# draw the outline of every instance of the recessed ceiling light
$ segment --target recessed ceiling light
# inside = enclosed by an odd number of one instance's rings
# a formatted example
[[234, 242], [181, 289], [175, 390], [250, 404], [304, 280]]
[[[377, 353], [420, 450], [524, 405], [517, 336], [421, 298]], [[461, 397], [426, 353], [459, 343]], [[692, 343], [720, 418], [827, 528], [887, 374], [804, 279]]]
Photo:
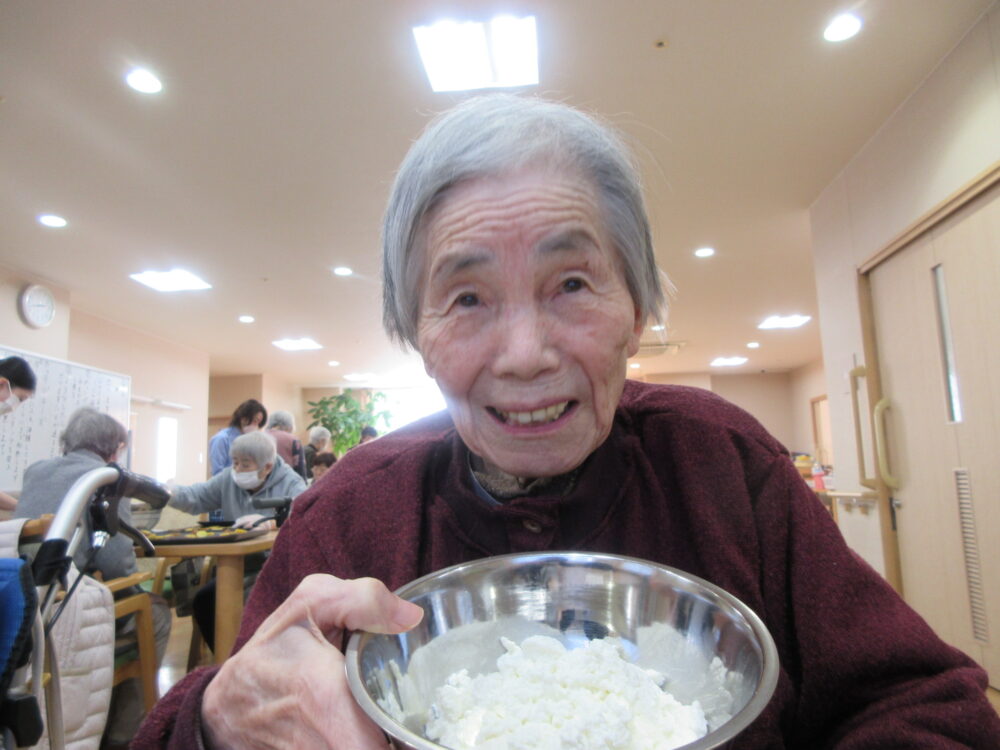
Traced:
[[296, 339], [288, 338], [272, 341], [273, 345], [285, 351], [297, 351], [321, 349], [323, 347], [308, 336]]
[[630, 363], [628, 368], [635, 369], [639, 369], [641, 365], [639, 364], [641, 363]]
[[422, 61], [432, 88], [436, 92], [537, 85], [538, 77], [536, 29], [534, 16], [519, 18], [505, 15], [496, 17], [487, 23], [443, 20], [431, 25], [414, 27], [413, 32]]
[[351, 268], [344, 266], [339, 266], [334, 268], [333, 269], [333, 273], [338, 276], [345, 277], [353, 275], [353, 271]]
[[731, 357], [717, 357], [711, 362], [711, 366], [716, 367], [728, 367], [741, 365], [747, 362], [749, 358], [738, 356]]
[[746, 343], [746, 347], [752, 349], [756, 349], [760, 347], [760, 343], [755, 341], [754, 341]]
[[125, 78], [128, 85], [135, 90], [142, 93], [159, 93], [162, 89], [162, 84], [156, 75], [146, 68], [137, 67], [129, 71]]
[[241, 323], [247, 324], [255, 322], [254, 316], [248, 315], [240, 315], [238, 319]]
[[694, 256], [701, 258], [705, 258], [713, 256], [715, 253], [715, 249], [711, 247], [702, 247], [694, 251]]
[[650, 330], [653, 331], [659, 332], [665, 330], [665, 326], [661, 324], [657, 324], [650, 326]]
[[336, 367], [340, 365], [340, 362], [335, 360], [331, 360], [327, 362], [330, 367]]
[[846, 40], [856, 35], [861, 28], [862, 22], [858, 16], [852, 13], [844, 13], [835, 17], [826, 28], [823, 35], [826, 40], [832, 42], [838, 42]]
[[760, 329], [798, 328], [811, 320], [811, 316], [796, 314], [786, 316], [774, 315], [770, 316], [757, 326]]
[[130, 278], [149, 287], [162, 292], [169, 292], [210, 289], [212, 286], [191, 272], [183, 269], [173, 269], [169, 271], [145, 271], [140, 273], [130, 274]]
[[44, 214], [37, 216], [37, 221], [43, 225], [52, 228], [62, 228], [66, 226], [68, 222], [61, 216], [49, 214]]

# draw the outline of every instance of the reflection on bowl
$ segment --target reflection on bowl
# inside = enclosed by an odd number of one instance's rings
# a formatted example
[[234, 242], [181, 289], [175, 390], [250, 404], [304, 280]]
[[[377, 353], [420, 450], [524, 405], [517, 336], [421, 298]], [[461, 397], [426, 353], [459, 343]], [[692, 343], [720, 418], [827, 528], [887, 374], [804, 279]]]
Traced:
[[772, 638], [759, 618], [738, 599], [706, 581], [671, 568], [638, 559], [606, 554], [558, 552], [554, 553], [523, 553], [487, 558], [450, 567], [415, 580], [395, 592], [425, 609], [424, 619], [414, 630], [396, 636], [358, 632], [352, 635], [345, 655], [350, 690], [364, 711], [390, 736], [394, 747], [415, 750], [440, 750], [441, 746], [422, 735], [434, 693], [455, 672], [465, 668], [471, 676], [495, 671], [497, 658], [504, 652], [500, 636], [519, 642], [531, 635], [551, 635], [571, 648], [594, 638], [613, 637], [620, 639], [629, 657], [641, 666], [667, 675], [664, 688], [685, 704], [698, 699], [707, 716], [710, 732], [684, 749], [705, 750], [722, 746], [749, 725], [767, 705], [777, 682], [778, 658]]

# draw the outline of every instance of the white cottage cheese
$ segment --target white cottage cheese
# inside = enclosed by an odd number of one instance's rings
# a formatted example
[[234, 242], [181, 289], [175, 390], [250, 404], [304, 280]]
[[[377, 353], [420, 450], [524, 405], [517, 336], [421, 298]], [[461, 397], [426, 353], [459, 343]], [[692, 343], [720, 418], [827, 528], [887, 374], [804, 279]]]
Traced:
[[501, 639], [507, 652], [497, 660], [498, 671], [470, 678], [465, 669], [453, 674], [437, 692], [426, 729], [427, 737], [455, 750], [666, 750], [694, 741], [707, 733], [706, 717], [697, 702], [686, 707], [661, 688], [663, 677], [657, 672], [643, 669], [626, 660], [621, 646], [611, 639], [589, 641], [584, 647], [567, 651], [558, 640], [545, 636], [531, 636], [519, 646], [505, 638]]

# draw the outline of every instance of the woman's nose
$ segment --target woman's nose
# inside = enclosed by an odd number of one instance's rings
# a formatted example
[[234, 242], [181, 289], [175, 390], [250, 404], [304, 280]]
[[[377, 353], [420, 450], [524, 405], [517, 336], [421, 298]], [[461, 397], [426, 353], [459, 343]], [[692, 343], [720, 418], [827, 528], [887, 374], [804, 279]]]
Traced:
[[515, 377], [519, 379], [530, 379], [558, 367], [558, 353], [552, 342], [552, 325], [548, 318], [535, 309], [521, 309], [504, 316], [499, 323], [497, 334], [497, 345], [494, 361], [494, 373], [499, 377]]

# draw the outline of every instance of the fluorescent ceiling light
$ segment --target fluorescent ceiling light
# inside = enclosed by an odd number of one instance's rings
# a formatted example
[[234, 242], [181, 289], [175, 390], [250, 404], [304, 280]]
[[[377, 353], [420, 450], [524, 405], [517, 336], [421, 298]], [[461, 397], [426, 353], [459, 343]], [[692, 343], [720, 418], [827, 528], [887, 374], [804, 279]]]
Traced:
[[288, 338], [272, 341], [273, 345], [285, 351], [296, 351], [321, 349], [323, 347], [308, 336], [296, 339]]
[[711, 366], [716, 367], [729, 367], [742, 365], [748, 361], [747, 357], [736, 356], [731, 357], [717, 357], [711, 362]]
[[61, 216], [49, 214], [42, 214], [37, 217], [37, 221], [43, 225], [52, 228], [62, 228], [67, 226], [67, 221]]
[[715, 253], [715, 249], [711, 247], [703, 247], [695, 250], [694, 254], [696, 257], [703, 258], [712, 257]]
[[856, 35], [861, 28], [862, 22], [860, 18], [852, 13], [844, 13], [835, 17], [826, 28], [823, 35], [826, 40], [832, 42], [838, 42], [846, 40]]
[[641, 365], [639, 364], [641, 363], [630, 363], [628, 368], [635, 369], [639, 369]]
[[240, 315], [238, 319], [241, 323], [247, 324], [255, 322], [255, 318], [250, 315]]
[[333, 273], [338, 276], [345, 277], [353, 275], [353, 271], [351, 268], [344, 266], [339, 266], [334, 268], [333, 269]]
[[752, 349], [756, 349], [760, 347], [760, 343], [755, 341], [754, 341], [746, 343], [746, 347]]
[[521, 18], [509, 16], [497, 16], [487, 23], [444, 20], [431, 25], [414, 27], [413, 32], [423, 64], [432, 88], [436, 92], [538, 85], [537, 44], [535, 19], [532, 15]]
[[797, 328], [811, 320], [811, 316], [795, 314], [786, 316], [774, 315], [770, 316], [757, 326], [760, 329]]
[[659, 332], [665, 330], [665, 326], [661, 324], [658, 324], [650, 326], [650, 330]]
[[335, 360], [330, 360], [327, 364], [331, 367], [336, 367], [340, 365], [340, 362]]
[[372, 373], [350, 373], [343, 376], [344, 380], [355, 382], [369, 381], [375, 379], [376, 375]]
[[146, 271], [139, 273], [131, 274], [130, 278], [155, 290], [163, 292], [170, 292], [209, 289], [213, 287], [194, 274], [186, 270], [176, 268], [169, 271]]
[[155, 74], [144, 68], [134, 68], [126, 75], [125, 79], [128, 85], [135, 90], [142, 93], [159, 93], [162, 89], [162, 84]]

